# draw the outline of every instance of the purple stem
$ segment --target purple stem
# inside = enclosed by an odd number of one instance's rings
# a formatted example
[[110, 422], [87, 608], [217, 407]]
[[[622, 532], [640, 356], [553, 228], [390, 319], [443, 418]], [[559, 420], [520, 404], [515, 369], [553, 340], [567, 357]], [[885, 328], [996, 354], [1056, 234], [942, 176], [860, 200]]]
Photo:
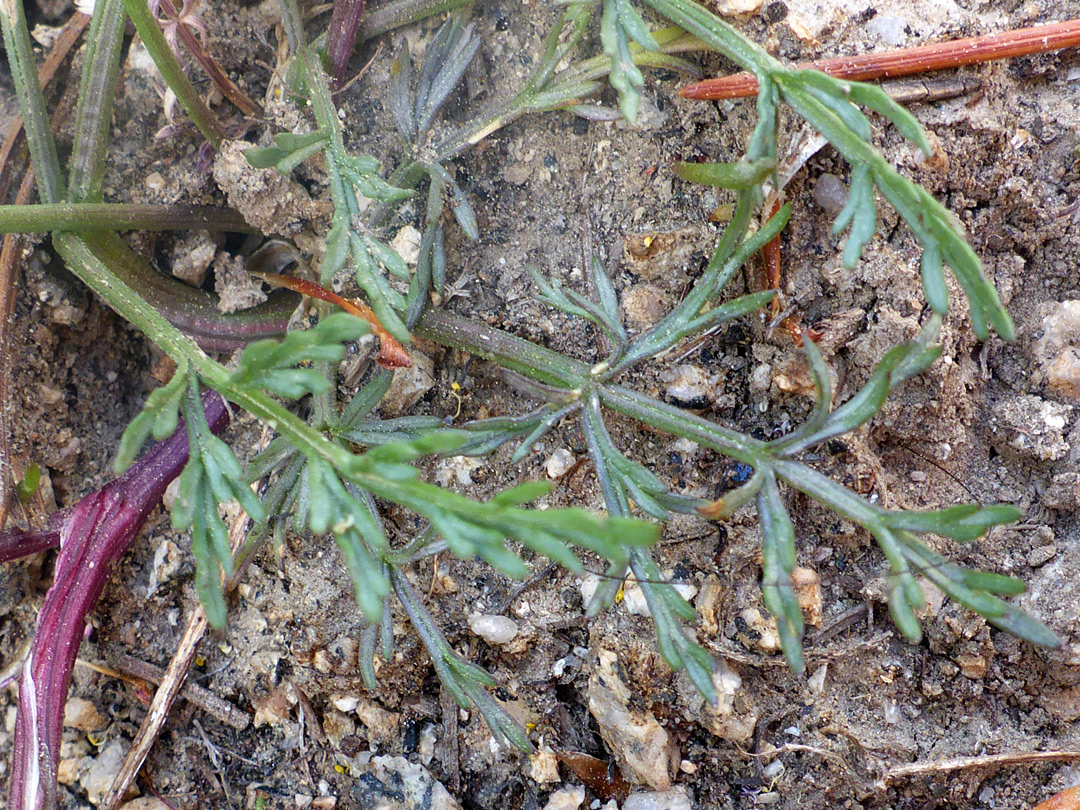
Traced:
[[61, 527], [70, 514], [70, 510], [61, 510], [52, 514], [49, 519], [49, 528], [37, 531], [26, 531], [16, 528], [0, 532], [0, 563], [11, 561], [55, 547], [60, 544], [60, 533]]
[[[20, 681], [9, 804], [12, 810], [53, 810], [57, 801], [57, 769], [59, 758], [64, 707], [87, 616], [100, 595], [118, 558], [127, 550], [169, 484], [182, 470], [189, 456], [187, 433], [182, 424], [170, 438], [154, 445], [148, 453], [120, 477], [84, 498], [70, 510], [59, 532], [60, 551], [56, 563], [54, 581], [47, 594]], [[221, 397], [213, 391], [203, 392], [203, 405], [211, 431], [220, 432], [228, 424], [229, 414]]]
[[359, 31], [364, 9], [365, 0], [335, 0], [334, 6], [326, 35], [325, 46], [328, 73], [333, 77], [335, 91], [340, 89]]

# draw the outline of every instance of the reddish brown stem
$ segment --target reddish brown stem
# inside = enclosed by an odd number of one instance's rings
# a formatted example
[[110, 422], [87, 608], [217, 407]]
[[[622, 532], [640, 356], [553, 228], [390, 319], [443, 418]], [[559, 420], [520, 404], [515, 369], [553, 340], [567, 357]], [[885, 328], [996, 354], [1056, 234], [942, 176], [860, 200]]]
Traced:
[[[819, 70], [837, 78], [863, 81], [921, 73], [1044, 52], [1080, 45], [1080, 18], [1063, 22], [994, 34], [856, 56], [835, 58], [800, 64], [799, 68]], [[758, 93], [757, 79], [749, 72], [707, 80], [690, 85], [680, 90], [680, 96], [700, 100], [716, 100], [749, 97]]]
[[400, 342], [389, 333], [381, 324], [373, 311], [361, 301], [354, 299], [346, 299], [318, 284], [299, 278], [271, 273], [256, 273], [256, 275], [273, 285], [286, 288], [312, 298], [316, 298], [336, 305], [353, 315], [366, 320], [380, 340], [380, 347], [375, 359], [380, 366], [391, 370], [411, 367], [411, 358]]

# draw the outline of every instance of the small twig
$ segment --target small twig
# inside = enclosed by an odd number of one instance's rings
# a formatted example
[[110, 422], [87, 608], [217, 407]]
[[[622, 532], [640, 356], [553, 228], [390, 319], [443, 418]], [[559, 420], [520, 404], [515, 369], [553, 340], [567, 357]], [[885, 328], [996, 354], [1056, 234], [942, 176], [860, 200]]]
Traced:
[[875, 789], [885, 790], [889, 785], [898, 781], [910, 778], [963, 770], [1042, 762], [1055, 762], [1080, 760], [1080, 751], [1029, 751], [1022, 752], [971, 757], [957, 757], [926, 763], [912, 763], [891, 768], [884, 776], [875, 783]]
[[[908, 48], [822, 60], [800, 64], [799, 68], [819, 70], [837, 78], [863, 81], [909, 75], [1056, 50], [1080, 45], [1080, 19], [1053, 24]], [[740, 73], [730, 76], [705, 80], [679, 90], [682, 97], [701, 100], [718, 100], [751, 97], [758, 93], [758, 82], [752, 73]]]
[[[122, 766], [114, 780], [108, 799], [105, 803], [106, 810], [116, 810], [128, 787], [134, 779], [163, 727], [175, 698], [180, 694], [199, 643], [210, 625], [201, 603], [192, 614], [175, 653], [161, 680], [160, 686], [155, 694], [145, 718]], [[242, 513], [230, 526], [229, 541], [234, 554], [242, 543], [245, 536], [248, 520], [247, 516]]]
[[491, 612], [495, 615], [500, 615], [505, 613], [517, 598], [521, 596], [524, 592], [546, 577], [558, 564], [556, 561], [550, 561], [526, 580], [514, 587], [504, 600]]
[[[192, 682], [185, 682], [179, 695], [225, 724], [240, 730], [246, 729], [251, 721], [250, 715], [199, 684]], [[159, 667], [127, 654], [121, 654], [118, 659], [119, 676], [127, 675], [157, 685], [162, 684], [166, 673]]]

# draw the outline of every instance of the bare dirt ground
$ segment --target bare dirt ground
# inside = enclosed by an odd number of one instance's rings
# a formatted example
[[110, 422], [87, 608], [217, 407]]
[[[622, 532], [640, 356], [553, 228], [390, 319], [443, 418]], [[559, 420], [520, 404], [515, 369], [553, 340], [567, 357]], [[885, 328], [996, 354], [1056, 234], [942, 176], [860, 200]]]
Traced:
[[[794, 677], [748, 610], [761, 610], [757, 520], [743, 512], [726, 525], [679, 519], [667, 527], [658, 554], [662, 567], [696, 588], [700, 638], [741, 682], [723, 724], [658, 656], [651, 621], [620, 606], [593, 622], [583, 619], [581, 581], [556, 569], [524, 591], [482, 564], [441, 556], [416, 567], [413, 577], [455, 648], [496, 675], [498, 697], [545, 748], [590, 753], [617, 770], [632, 753], [602, 741], [588, 707], [600, 669], [629, 685], [629, 718], [654, 718], [669, 733], [671, 763], [659, 762], [677, 791], [638, 808], [1029, 808], [1080, 779], [1067, 756], [1040, 762], [980, 761], [952, 768], [953, 758], [1080, 750], [1080, 526], [1076, 477], [1080, 438], [1076, 404], [1046, 387], [1044, 320], [1063, 301], [1079, 299], [1080, 135], [1076, 51], [964, 70], [970, 92], [910, 108], [940, 143], [941, 159], [923, 165], [892, 129], [879, 127], [876, 141], [903, 170], [930, 188], [961, 220], [1018, 326], [1015, 344], [974, 339], [956, 288], [939, 364], [903, 389], [866, 429], [824, 448], [818, 467], [886, 505], [931, 508], [964, 501], [1013, 502], [1027, 517], [967, 546], [941, 541], [938, 548], [959, 563], [1019, 576], [1030, 584], [1020, 603], [1062, 635], [1062, 650], [1036, 649], [994, 629], [958, 605], [930, 599], [921, 645], [907, 644], [891, 625], [883, 596], [885, 561], [870, 539], [811, 502], [795, 502], [801, 562], [822, 579], [821, 619], [807, 634], [808, 683]], [[228, 630], [204, 640], [193, 680], [257, 721], [243, 732], [181, 699], [138, 782], [144, 808], [155, 807], [151, 785], [175, 808], [426, 807], [543, 808], [552, 791], [582, 784], [569, 769], [495, 747], [479, 715], [456, 709], [403, 616], [395, 616], [396, 656], [379, 666], [380, 690], [363, 688], [355, 652], [362, 623], [335, 547], [293, 535], [278, 552], [263, 553], [231, 606]], [[450, 308], [587, 360], [597, 357], [592, 333], [533, 300], [526, 264], [580, 288], [583, 233], [606, 261], [633, 329], [681, 297], [718, 238], [707, 217], [725, 198], [675, 179], [671, 163], [699, 155], [725, 160], [739, 155], [753, 121], [752, 102], [694, 103], [677, 98], [678, 76], [652, 72], [637, 125], [586, 122], [563, 113], [529, 117], [492, 136], [458, 161], [458, 178], [479, 213], [481, 241], [471, 244], [449, 225]], [[68, 506], [105, 479], [117, 438], [155, 383], [157, 353], [56, 265], [43, 242], [26, 258], [17, 310], [15, 454], [46, 466], [55, 504]], [[788, 186], [795, 213], [783, 239], [784, 290], [805, 324], [820, 324], [837, 337], [832, 361], [843, 397], [854, 391], [889, 347], [914, 334], [923, 308], [916, 242], [883, 203], [880, 229], [855, 272], [844, 272], [821, 200], [848, 168], [825, 146]], [[1080, 16], [1080, 3], [922, 0], [911, 2], [770, 2], [738, 27], [781, 57], [796, 61], [1000, 30]], [[781, 388], [796, 352], [789, 339], [749, 319], [713, 336], [682, 358], [644, 369], [629, 384], [669, 399], [679, 373], [705, 379], [701, 400], [682, 403], [743, 431], [766, 437], [805, 417], [811, 402]], [[195, 604], [188, 544], [161, 513], [123, 562], [97, 610], [80, 658], [114, 667], [124, 653], [164, 667]], [[149, 75], [130, 59], [114, 125], [117, 149], [105, 190], [108, 200], [201, 203], [225, 199], [190, 132], [154, 139], [166, 121]], [[65, 732], [61, 797], [67, 808], [96, 803], [145, 713], [144, 697], [129, 684], [80, 665], [71, 691], [83, 721]], [[521, 84], [556, 13], [547, 3], [479, 0], [473, 12], [484, 42], [449, 117], [457, 120]], [[509, 465], [509, 450], [475, 462], [435, 461], [431, 477], [480, 498], [519, 481], [560, 473], [550, 504], [600, 507], [601, 496], [577, 431], [553, 432], [522, 465]], [[210, 51], [251, 96], [261, 99], [277, 57], [276, 4], [212, 3], [206, 8]], [[429, 388], [412, 411], [462, 419], [523, 412], [523, 397], [467, 357], [425, 345], [434, 362]], [[380, 52], [369, 42], [352, 62], [372, 67], [340, 100], [352, 148], [394, 163], [400, 151], [383, 95], [396, 37], [387, 37]], [[712, 452], [627, 427], [619, 441], [679, 490], [713, 497], [742, 472]], [[0, 661], [8, 667], [28, 637], [50, 575], [49, 555], [0, 571]], [[500, 648], [470, 631], [469, 616], [502, 610], [518, 624], [518, 637]], [[445, 786], [411, 800], [385, 769], [401, 768], [402, 756]], [[0, 690], [0, 791], [5, 791], [16, 695]], [[142, 237], [136, 243], [167, 271], [180, 237]], [[259, 428], [241, 417], [229, 437], [241, 455], [259, 438]], [[329, 198], [317, 168], [298, 175], [316, 200]], [[585, 792], [581, 807], [603, 806], [604, 773]], [[730, 294], [761, 287], [758, 269], [749, 266]], [[326, 227], [316, 215], [299, 234], [302, 247]], [[410, 529], [415, 517], [389, 510], [389, 526]], [[419, 49], [433, 28], [427, 24], [409, 34]], [[705, 56], [708, 73], [731, 68]], [[408, 208], [387, 233], [407, 225]]]

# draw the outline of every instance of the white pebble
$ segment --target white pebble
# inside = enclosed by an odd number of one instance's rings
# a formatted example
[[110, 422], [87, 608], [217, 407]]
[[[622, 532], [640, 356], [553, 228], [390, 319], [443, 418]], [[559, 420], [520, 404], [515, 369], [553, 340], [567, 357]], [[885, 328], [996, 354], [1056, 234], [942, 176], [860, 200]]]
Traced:
[[490, 644], [506, 644], [513, 640], [518, 632], [518, 626], [514, 621], [506, 617], [497, 615], [479, 615], [469, 618], [469, 624], [472, 632], [486, 641]]
[[575, 457], [567, 448], [559, 448], [546, 460], [546, 470], [548, 477], [556, 480], [566, 474], [573, 466], [577, 462]]

